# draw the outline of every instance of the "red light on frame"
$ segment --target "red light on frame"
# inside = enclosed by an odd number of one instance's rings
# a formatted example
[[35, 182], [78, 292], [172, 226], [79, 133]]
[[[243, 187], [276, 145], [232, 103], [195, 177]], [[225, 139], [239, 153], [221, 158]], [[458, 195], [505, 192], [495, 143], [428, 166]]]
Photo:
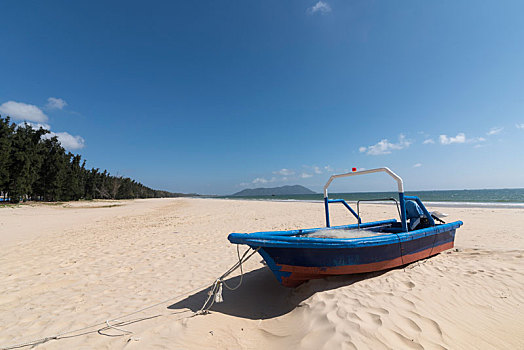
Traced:
[[352, 172], [356, 172], [357, 170], [356, 166], [355, 168], [354, 166], [352, 169]]

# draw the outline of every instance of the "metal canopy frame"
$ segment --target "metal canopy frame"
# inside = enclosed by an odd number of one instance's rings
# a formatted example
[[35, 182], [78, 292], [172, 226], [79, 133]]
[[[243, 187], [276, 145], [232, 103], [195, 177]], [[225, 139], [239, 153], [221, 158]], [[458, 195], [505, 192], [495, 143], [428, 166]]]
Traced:
[[336, 199], [330, 200], [328, 197], [328, 188], [334, 179], [338, 178], [365, 175], [373, 173], [384, 172], [391, 176], [397, 183], [399, 197], [402, 231], [408, 232], [406, 214], [404, 192], [403, 182], [402, 178], [386, 167], [372, 169], [352, 172], [348, 173], [332, 175], [323, 188], [326, 219], [326, 227], [330, 227], [329, 210], [329, 203], [343, 203], [352, 213], [357, 218], [359, 225], [361, 222], [361, 218], [343, 199]]

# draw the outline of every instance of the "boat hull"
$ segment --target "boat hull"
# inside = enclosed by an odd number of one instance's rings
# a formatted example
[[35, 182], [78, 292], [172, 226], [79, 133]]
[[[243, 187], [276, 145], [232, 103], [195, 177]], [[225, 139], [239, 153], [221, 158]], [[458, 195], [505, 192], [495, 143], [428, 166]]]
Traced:
[[[296, 260], [310, 260], [306, 265], [299, 265], [287, 262], [290, 259], [281, 259], [282, 255], [271, 248], [262, 248], [259, 252], [270, 267], [278, 281], [283, 285], [289, 287], [295, 287], [310, 279], [317, 279], [332, 275], [340, 275], [366, 273], [384, 270], [394, 268], [414, 262], [418, 260], [427, 258], [454, 247], [454, 239], [446, 242], [417, 251], [406, 251], [402, 256], [400, 250], [400, 243], [394, 244], [390, 247], [375, 246], [366, 254], [374, 260], [378, 260], [383, 252], [389, 250], [397, 250], [398, 254], [391, 256], [386, 260], [364, 262], [357, 262], [353, 264], [349, 264], [343, 263], [339, 265], [339, 262], [348, 259], [340, 259], [342, 255], [347, 258], [355, 257], [360, 258], [365, 255], [361, 252], [354, 252], [351, 248], [343, 250], [336, 255], [332, 252], [315, 249], [316, 251], [307, 250], [299, 248], [291, 249], [287, 249], [287, 255], [292, 258], [299, 258]], [[414, 241], [414, 245], [421, 242]], [[330, 260], [327, 264], [324, 260]], [[322, 263], [314, 263], [323, 261]]]
[[341, 240], [331, 240], [331, 243], [321, 244], [318, 239], [307, 243], [294, 242], [291, 238], [282, 237], [280, 242], [275, 236], [264, 240], [248, 240], [243, 244], [247, 244], [254, 248], [259, 248], [259, 252], [280, 283], [288, 287], [295, 287], [308, 280], [320, 278], [331, 275], [357, 274], [384, 270], [408, 264], [418, 260], [430, 257], [448, 249], [453, 248], [456, 229], [463, 222], [457, 222], [431, 228], [404, 233], [392, 234], [381, 237], [371, 237], [367, 239]]

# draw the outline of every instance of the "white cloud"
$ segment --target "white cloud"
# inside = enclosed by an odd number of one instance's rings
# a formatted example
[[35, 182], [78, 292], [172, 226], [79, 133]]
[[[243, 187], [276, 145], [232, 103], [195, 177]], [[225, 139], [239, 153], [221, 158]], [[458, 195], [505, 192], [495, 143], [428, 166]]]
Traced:
[[486, 134], [486, 135], [490, 136], [499, 134], [504, 128], [502, 127], [494, 127], [490, 129]]
[[64, 108], [67, 104], [67, 102], [61, 98], [49, 97], [48, 99], [48, 103], [46, 104], [46, 108], [51, 109], [58, 109], [60, 110]]
[[68, 150], [72, 150], [81, 149], [85, 147], [85, 140], [80, 136], [74, 136], [66, 132], [57, 132], [59, 133], [50, 132], [50, 133], [43, 136], [45, 138], [50, 138], [54, 136], [56, 136], [63, 147]]
[[516, 128], [520, 129], [524, 129], [524, 123], [519, 123], [521, 124], [515, 124]]
[[307, 173], [304, 173], [300, 174], [300, 177], [303, 178], [309, 178], [313, 176], [313, 175]]
[[422, 166], [422, 164], [421, 163], [417, 163], [412, 166], [415, 168], [417, 168]]
[[360, 147], [358, 152], [365, 153], [369, 155], [379, 155], [390, 154], [394, 150], [400, 150], [409, 147], [412, 141], [407, 140], [403, 134], [400, 134], [398, 143], [390, 143], [387, 139], [383, 139], [376, 144], [371, 146], [365, 147]]
[[284, 168], [278, 171], [274, 171], [273, 174], [279, 175], [286, 176], [294, 175], [295, 173], [294, 171]]
[[41, 128], [48, 130], [51, 128], [49, 124], [41, 123], [34, 123], [25, 121], [17, 125], [20, 125], [27, 124], [32, 127], [32, 128], [37, 130]]
[[433, 144], [436, 142], [432, 139], [427, 139], [423, 141], [423, 144]]
[[318, 1], [315, 5], [307, 9], [307, 12], [310, 14], [320, 13], [321, 14], [326, 14], [332, 11], [330, 5], [325, 2], [321, 1]]
[[439, 140], [441, 144], [446, 145], [457, 143], [459, 144], [466, 143], [475, 143], [482, 142], [486, 141], [486, 139], [482, 137], [469, 138], [469, 140], [466, 136], [465, 133], [459, 133], [454, 137], [448, 137], [448, 136], [444, 134], [439, 136]]
[[315, 175], [319, 175], [324, 173], [325, 172], [332, 172], [334, 168], [329, 165], [321, 166], [315, 166], [303, 165], [303, 169], [304, 168], [308, 169], [300, 175], [299, 176], [303, 178], [306, 178], [303, 176], [304, 174], [309, 175], [305, 177], [311, 177]]
[[464, 133], [459, 133], [454, 137], [448, 137], [447, 135], [443, 134], [439, 136], [439, 139], [440, 143], [446, 145], [456, 143], [465, 143], [466, 141], [466, 137]]
[[5, 116], [9, 116], [16, 120], [23, 120], [40, 123], [47, 122], [48, 118], [39, 107], [29, 104], [13, 101], [9, 101], [0, 105], [0, 114]]
[[[47, 130], [51, 130], [51, 126], [45, 122], [48, 120], [48, 116], [37, 106], [29, 104], [13, 101], [9, 101], [0, 105], [0, 114], [11, 117], [16, 120], [20, 120], [24, 121], [18, 125], [28, 124], [34, 129], [42, 128]], [[75, 136], [65, 132], [60, 132], [56, 133], [51, 131], [51, 132], [43, 136], [43, 138], [49, 138], [56, 136], [63, 147], [69, 150], [75, 150], [85, 148], [85, 141], [82, 137], [77, 135]], [[62, 99], [50, 97], [48, 100], [47, 108], [62, 109], [67, 103]]]
[[264, 178], [257, 178], [252, 181], [253, 184], [263, 184], [268, 183], [268, 180]]

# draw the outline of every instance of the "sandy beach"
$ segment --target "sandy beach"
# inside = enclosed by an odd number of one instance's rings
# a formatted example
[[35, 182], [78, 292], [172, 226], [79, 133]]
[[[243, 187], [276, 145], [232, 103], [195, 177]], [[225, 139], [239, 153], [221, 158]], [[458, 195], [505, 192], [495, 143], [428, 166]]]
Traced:
[[[202, 305], [207, 295], [207, 286], [237, 261], [236, 248], [227, 241], [228, 233], [315, 227], [324, 226], [324, 211], [321, 203], [178, 198], [119, 201], [100, 201], [29, 205], [0, 208], [0, 348], [99, 324], [40, 344], [35, 349], [287, 349], [292, 347], [302, 349], [524, 349], [524, 209], [439, 207], [439, 211], [450, 214], [446, 221], [462, 220], [465, 224], [458, 230], [454, 249], [405, 267], [372, 274], [333, 277], [308, 282], [294, 289], [281, 287], [257, 254], [246, 263], [241, 287], [234, 291], [224, 291], [224, 302], [213, 306], [210, 314], [191, 317]], [[364, 221], [395, 217], [394, 206], [368, 204], [362, 209]], [[333, 206], [333, 224], [353, 223], [354, 219], [341, 207]], [[158, 306], [118, 319], [127, 323], [115, 329], [108, 328], [105, 322], [163, 301]], [[236, 272], [227, 282], [233, 286], [240, 281]]]

